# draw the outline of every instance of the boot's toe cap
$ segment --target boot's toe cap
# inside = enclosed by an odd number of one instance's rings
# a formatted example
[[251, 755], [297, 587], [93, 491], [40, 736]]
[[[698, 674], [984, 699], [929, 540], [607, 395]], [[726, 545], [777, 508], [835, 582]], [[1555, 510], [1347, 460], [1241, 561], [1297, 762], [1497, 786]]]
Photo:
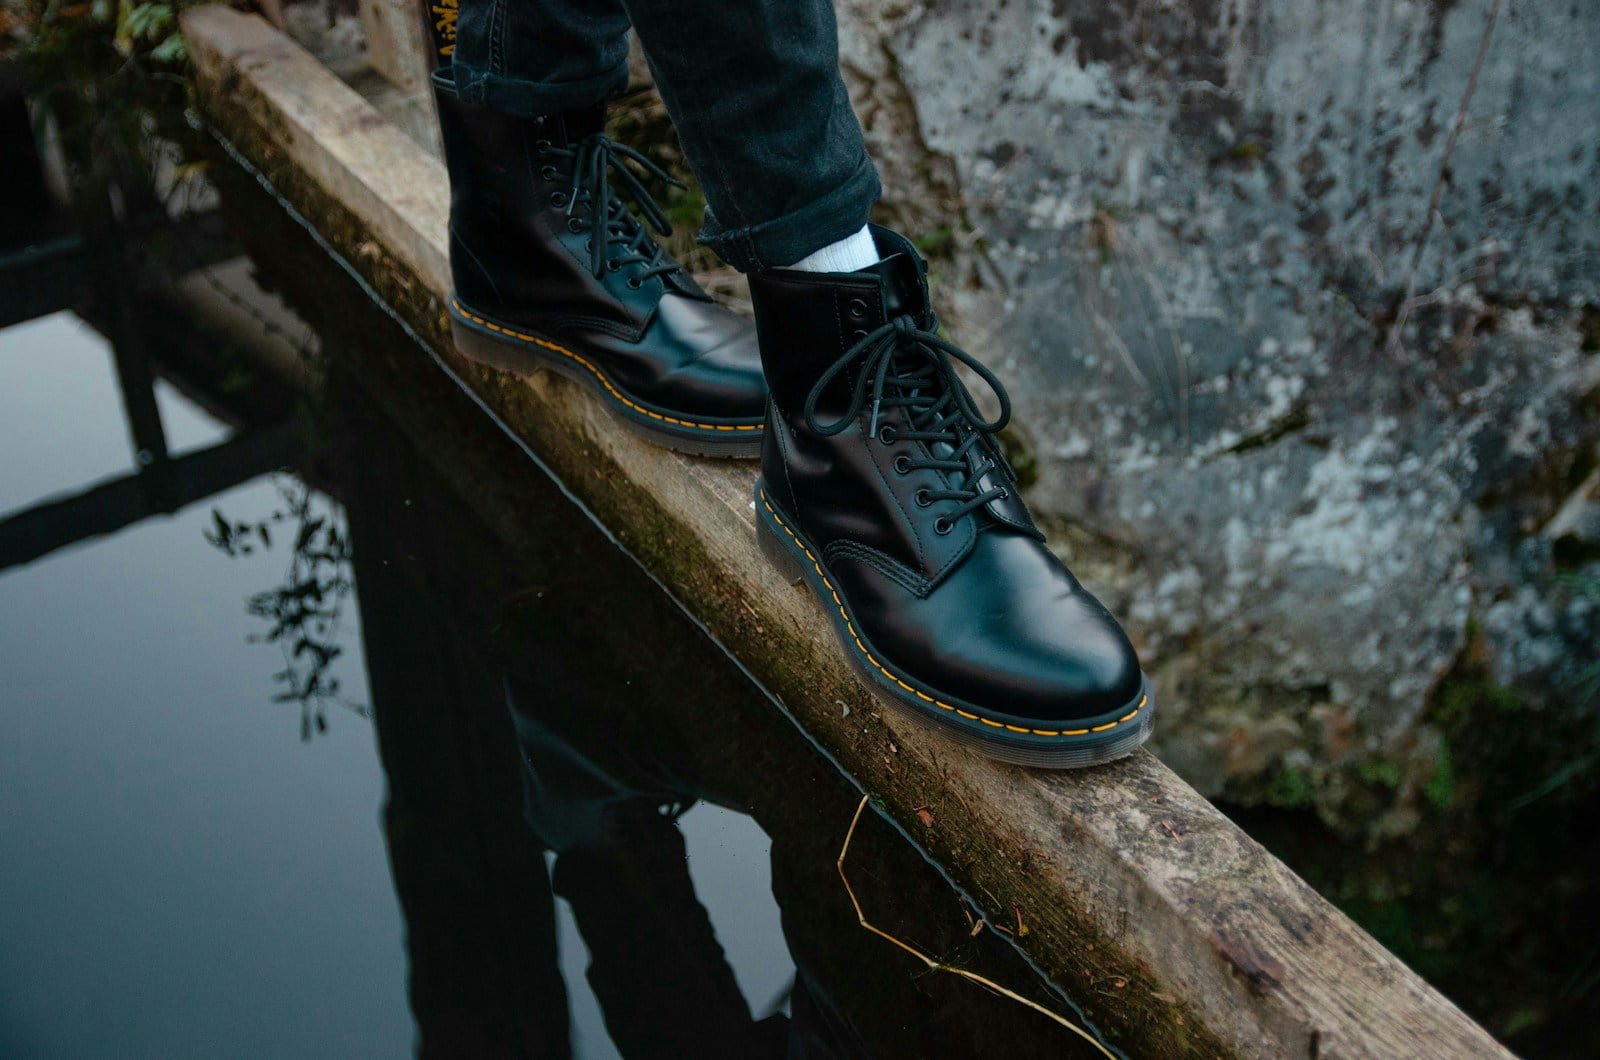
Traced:
[[980, 714], [1044, 729], [1112, 722], [1136, 706], [1145, 683], [1136, 652], [1117, 620], [1038, 542], [1016, 535], [984, 535], [970, 554], [949, 577], [921, 596], [865, 564], [851, 562], [839, 571], [868, 640], [900, 671], [926, 692], [957, 700]]
[[1099, 614], [1085, 614], [1067, 629], [1068, 636], [1059, 638], [1045, 665], [1051, 675], [1025, 700], [1031, 717], [1060, 721], [1100, 719], [1113, 712], [1124, 712], [1136, 703], [1145, 683], [1137, 655], [1123, 630], [1097, 600], [1080, 589], [1083, 599]]
[[929, 655], [929, 678], [975, 705], [1044, 727], [1069, 726], [1082, 722], [1101, 723], [1135, 705], [1144, 683], [1137, 655], [1121, 627], [1095, 598], [1079, 587], [1069, 594], [1052, 594], [1044, 601], [1026, 599], [1033, 594], [1022, 591], [1010, 614], [996, 615], [967, 638], [956, 638], [951, 649]]

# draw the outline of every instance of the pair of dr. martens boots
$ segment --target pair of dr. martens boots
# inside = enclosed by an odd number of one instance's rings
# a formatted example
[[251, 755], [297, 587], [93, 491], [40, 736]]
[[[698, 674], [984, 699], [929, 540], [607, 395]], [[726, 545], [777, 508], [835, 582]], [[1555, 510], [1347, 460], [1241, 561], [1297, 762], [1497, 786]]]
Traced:
[[[1152, 702], [1134, 651], [1115, 619], [1051, 553], [1029, 515], [996, 436], [1010, 414], [1005, 389], [983, 365], [942, 336], [929, 302], [924, 261], [905, 238], [875, 227], [879, 263], [857, 272], [835, 274], [776, 269], [750, 275], [755, 326], [709, 298], [651, 236], [668, 228], [642, 179], [668, 179], [645, 158], [605, 135], [603, 107], [527, 120], [461, 102], [442, 73], [438, 103], [452, 191], [450, 254], [455, 289], [450, 307], [456, 345], [468, 357], [517, 372], [549, 366], [587, 386], [625, 425], [655, 442], [692, 454], [761, 458], [754, 500], [760, 546], [786, 576], [811, 588], [855, 667], [886, 695], [994, 758], [1061, 769], [1112, 760], [1137, 748], [1149, 734]], [[998, 398], [999, 415], [985, 419], [956, 370], [965, 364]]]

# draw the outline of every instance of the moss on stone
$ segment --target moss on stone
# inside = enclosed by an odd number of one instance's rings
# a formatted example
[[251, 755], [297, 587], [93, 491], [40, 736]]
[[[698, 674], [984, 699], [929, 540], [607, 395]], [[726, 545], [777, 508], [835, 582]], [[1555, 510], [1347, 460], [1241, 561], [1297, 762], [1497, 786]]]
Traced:
[[1455, 668], [1440, 681], [1422, 721], [1439, 738], [1417, 762], [1394, 756], [1368, 756], [1353, 767], [1354, 780], [1375, 804], [1407, 803], [1415, 824], [1405, 836], [1342, 836], [1299, 802], [1304, 793], [1297, 771], [1282, 768], [1267, 784], [1259, 807], [1231, 811], [1248, 830], [1388, 948], [1443, 989], [1515, 1048], [1572, 1039], [1574, 1014], [1600, 1001], [1600, 984], [1583, 970], [1590, 954], [1570, 941], [1586, 935], [1600, 891], [1600, 852], [1574, 838], [1588, 833], [1600, 808], [1600, 734], [1591, 702], [1544, 703], [1497, 681], [1481, 624], [1473, 620]]
[[1264, 799], [1268, 805], [1286, 809], [1299, 809], [1311, 806], [1315, 799], [1312, 784], [1305, 771], [1293, 765], [1286, 764], [1277, 769], [1271, 776], [1266, 785]]
[[1030, 446], [1018, 426], [1012, 425], [998, 435], [1003, 452], [1016, 474], [1020, 489], [1027, 490], [1038, 481], [1038, 468], [1037, 461]]

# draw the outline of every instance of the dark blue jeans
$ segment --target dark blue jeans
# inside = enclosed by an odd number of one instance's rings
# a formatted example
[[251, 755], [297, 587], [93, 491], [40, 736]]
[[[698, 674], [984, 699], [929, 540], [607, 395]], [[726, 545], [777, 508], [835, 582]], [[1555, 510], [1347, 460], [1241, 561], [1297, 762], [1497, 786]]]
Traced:
[[635, 28], [690, 165], [709, 203], [700, 240], [741, 271], [787, 265], [862, 228], [881, 190], [839, 72], [836, 22], [830, 0], [429, 0], [436, 32], [444, 31], [453, 81], [462, 100], [529, 117], [592, 105], [618, 95], [627, 86], [627, 29]]

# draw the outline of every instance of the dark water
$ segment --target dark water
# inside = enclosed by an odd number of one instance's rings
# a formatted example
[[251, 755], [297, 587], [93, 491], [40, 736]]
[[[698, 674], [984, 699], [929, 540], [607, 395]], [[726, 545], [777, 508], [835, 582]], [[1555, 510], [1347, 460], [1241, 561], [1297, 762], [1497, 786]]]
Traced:
[[[276, 338], [197, 326], [174, 299], [130, 295], [120, 328], [101, 299], [82, 317], [63, 310], [0, 330], [0, 701], [0, 1057], [401, 1056], [663, 1057], [1080, 1055], [1088, 1050], [1059, 1025], [969, 984], [935, 974], [859, 927], [833, 863], [860, 796], [785, 719], [405, 338], [291, 235], [280, 251], [306, 268], [263, 272], [316, 327], [292, 320], [258, 292], [245, 292], [252, 313], [278, 320]], [[973, 937], [963, 900], [898, 834], [869, 811], [851, 848], [851, 878], [876, 924], [1062, 1012], [1070, 1011], [991, 930]], [[272, 344], [318, 351], [303, 365], [249, 354]], [[236, 262], [217, 273], [236, 288], [245, 268]]]
[[[314, 744], [300, 745], [281, 712], [261, 708], [251, 686], [269, 660], [246, 640], [251, 624], [239, 605], [244, 589], [275, 578], [282, 558], [267, 553], [236, 564], [208, 548], [200, 535], [209, 511], [199, 505], [0, 574], [0, 673], [6, 674], [5, 736], [0, 749], [0, 1051], [9, 1056], [150, 1055], [230, 1050], [241, 1040], [280, 1056], [317, 1040], [390, 1052], [406, 1043], [398, 919], [372, 814], [384, 788], [366, 724], [340, 724]], [[131, 465], [105, 342], [74, 316], [62, 314], [0, 332], [0, 447], [9, 455], [0, 503], [12, 513], [45, 496], [82, 487]], [[165, 387], [163, 415], [176, 449], [213, 444], [226, 428]], [[215, 504], [257, 510], [276, 499], [272, 482], [257, 480], [219, 494]], [[307, 935], [326, 940], [314, 952], [301, 949]]]

